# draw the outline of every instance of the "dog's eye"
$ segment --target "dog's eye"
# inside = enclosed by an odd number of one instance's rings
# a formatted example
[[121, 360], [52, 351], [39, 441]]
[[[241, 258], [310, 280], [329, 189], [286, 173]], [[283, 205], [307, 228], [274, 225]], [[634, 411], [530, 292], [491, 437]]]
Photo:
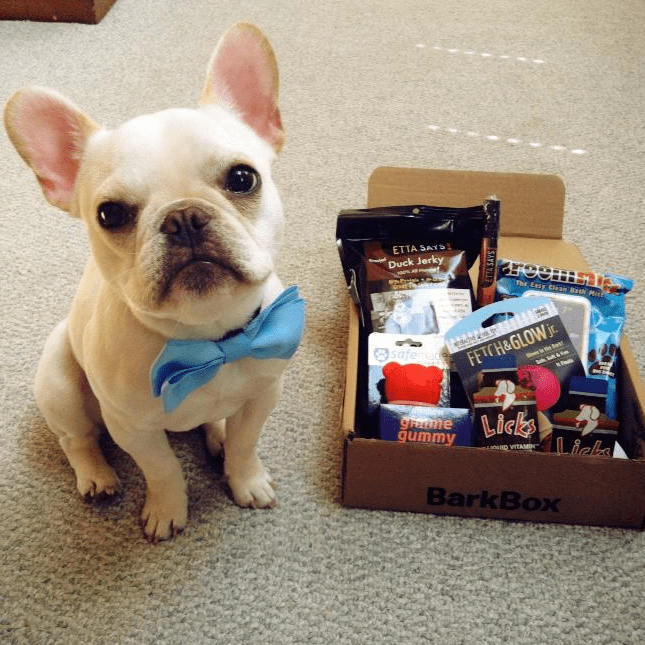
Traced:
[[106, 229], [115, 229], [123, 227], [131, 221], [132, 217], [132, 210], [124, 204], [117, 202], [103, 202], [98, 208], [98, 221], [101, 226]]
[[237, 194], [249, 194], [257, 190], [260, 184], [260, 178], [258, 172], [249, 166], [245, 165], [238, 165], [231, 168], [227, 177], [225, 187], [227, 191]]

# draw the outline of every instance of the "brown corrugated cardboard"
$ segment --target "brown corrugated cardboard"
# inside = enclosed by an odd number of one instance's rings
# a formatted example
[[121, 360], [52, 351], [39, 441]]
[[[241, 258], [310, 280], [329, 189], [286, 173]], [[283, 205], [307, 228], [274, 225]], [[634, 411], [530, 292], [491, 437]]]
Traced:
[[[626, 337], [621, 348], [621, 419], [624, 447], [633, 459], [615, 459], [534, 453], [521, 454], [479, 449], [401, 443], [362, 438], [354, 433], [358, 339], [358, 318], [352, 304], [350, 311], [346, 391], [342, 424], [345, 435], [343, 455], [342, 500], [346, 506], [508, 519], [602, 525], [642, 528], [645, 520], [645, 461], [636, 460], [645, 456], [645, 390]], [[574, 269], [586, 269], [587, 264], [575, 245], [561, 239], [564, 210], [564, 187], [560, 179], [554, 176], [391, 168], [378, 168], [369, 179], [368, 206], [427, 204], [445, 206], [473, 206], [494, 192], [501, 199], [503, 212], [499, 256]]]
[[[484, 199], [494, 194], [501, 200], [504, 211], [500, 234], [504, 236], [513, 236], [560, 239], [562, 235], [565, 189], [562, 181], [558, 176], [512, 173], [469, 172], [463, 171], [395, 168], [382, 167], [375, 170], [369, 179], [368, 188], [368, 207], [425, 204], [443, 206], [466, 207], [483, 203]], [[507, 214], [516, 213], [515, 217]]]
[[98, 24], [117, 0], [0, 0], [0, 20], [24, 20], [62, 22], [74, 22], [90, 24]]

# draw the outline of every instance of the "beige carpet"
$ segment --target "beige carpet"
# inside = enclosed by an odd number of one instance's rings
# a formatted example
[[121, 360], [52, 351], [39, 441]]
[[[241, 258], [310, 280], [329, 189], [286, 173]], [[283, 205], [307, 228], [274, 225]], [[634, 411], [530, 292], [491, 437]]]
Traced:
[[282, 74], [281, 108], [289, 139], [275, 171], [289, 220], [280, 269], [286, 283], [298, 282], [309, 302], [308, 334], [287, 377], [286, 396], [269, 422], [260, 450], [278, 485], [279, 505], [270, 512], [241, 511], [227, 496], [197, 434], [172, 438], [189, 479], [191, 511], [187, 532], [175, 541], [151, 547], [142, 538], [136, 519], [143, 500], [143, 479], [128, 457], [108, 443], [107, 449], [127, 487], [121, 502], [110, 506], [85, 505], [75, 494], [72, 472], [34, 405], [30, 386], [44, 339], [67, 309], [88, 252], [83, 228], [46, 204], [29, 172], [0, 132], [0, 264], [3, 273], [0, 314], [0, 642], [15, 644], [162, 644], [419, 643], [462, 644], [645, 643], [645, 537], [640, 531], [526, 524], [344, 509], [338, 502], [341, 437], [339, 427], [348, 305], [334, 241], [335, 218], [339, 209], [364, 205], [366, 179], [375, 166], [392, 165], [558, 174], [568, 186], [565, 237], [577, 242], [596, 271], [611, 270], [637, 279], [628, 303], [627, 331], [641, 368], [645, 367], [645, 287], [643, 283], [645, 132], [645, 5], [639, 0], [504, 1], [372, 0], [303, 1], [119, 0], [99, 26], [0, 22], [0, 103], [23, 84], [50, 85], [70, 97], [107, 126], [140, 113], [198, 101], [205, 66], [215, 43], [227, 25], [244, 18], [260, 25], [274, 43]]

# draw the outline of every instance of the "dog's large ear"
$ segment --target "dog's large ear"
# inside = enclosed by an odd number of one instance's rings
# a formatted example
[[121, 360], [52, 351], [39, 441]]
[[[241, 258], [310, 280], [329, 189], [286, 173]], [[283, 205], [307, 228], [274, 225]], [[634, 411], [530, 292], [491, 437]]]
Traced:
[[259, 136], [270, 144], [276, 152], [280, 152], [284, 139], [284, 135], [278, 103], [279, 76], [275, 56], [271, 46], [264, 34], [256, 26], [246, 23], [237, 23], [228, 29], [219, 42], [210, 61], [200, 104], [222, 103], [237, 113]]
[[88, 138], [98, 128], [83, 112], [72, 103], [57, 93], [43, 88], [26, 88], [15, 93], [9, 98], [4, 111], [4, 122], [9, 137], [19, 154], [34, 172], [48, 201], [53, 205], [65, 211], [69, 211], [82, 155]]

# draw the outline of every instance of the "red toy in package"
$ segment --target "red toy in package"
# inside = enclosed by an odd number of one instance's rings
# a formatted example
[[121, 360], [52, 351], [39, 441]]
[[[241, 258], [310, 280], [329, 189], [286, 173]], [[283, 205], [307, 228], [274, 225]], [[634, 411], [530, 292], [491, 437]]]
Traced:
[[445, 372], [435, 365], [427, 366], [416, 364], [402, 365], [396, 362], [391, 362], [383, 366], [383, 376], [385, 380], [384, 392], [387, 402], [395, 404], [438, 405], [442, 394], [442, 384]]
[[443, 335], [429, 335], [409, 336], [374, 332], [369, 337], [368, 351], [369, 359], [368, 398], [371, 411], [376, 411], [380, 405], [385, 404], [450, 407], [450, 363]]

